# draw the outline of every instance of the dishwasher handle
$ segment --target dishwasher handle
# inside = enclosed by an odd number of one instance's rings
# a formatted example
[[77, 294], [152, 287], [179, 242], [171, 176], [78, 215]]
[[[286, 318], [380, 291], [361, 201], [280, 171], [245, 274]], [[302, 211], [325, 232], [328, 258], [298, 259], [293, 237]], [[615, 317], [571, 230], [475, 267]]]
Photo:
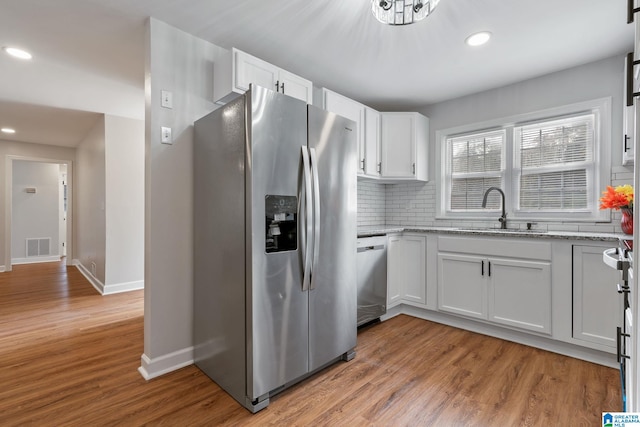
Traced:
[[385, 245], [374, 245], [372, 246], [366, 246], [358, 247], [357, 250], [358, 253], [375, 250], [383, 250], [385, 249]]

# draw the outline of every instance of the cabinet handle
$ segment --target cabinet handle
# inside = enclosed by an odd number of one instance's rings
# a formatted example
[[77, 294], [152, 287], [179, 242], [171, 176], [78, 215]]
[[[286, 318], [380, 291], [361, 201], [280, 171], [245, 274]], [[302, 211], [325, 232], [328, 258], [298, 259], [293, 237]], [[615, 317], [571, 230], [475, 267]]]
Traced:
[[634, 22], [634, 14], [640, 11], [640, 8], [634, 8], [634, 0], [628, 0], [627, 3], [627, 24]]
[[624, 337], [630, 337], [630, 334], [626, 334], [622, 332], [622, 327], [617, 327], [616, 341], [617, 343], [617, 360], [620, 364], [622, 361], [622, 359], [630, 359], [629, 355], [625, 354], [626, 350], [626, 345], [624, 345], [622, 341], [623, 341]]
[[279, 92], [279, 79], [275, 84], [276, 92]]
[[625, 134], [624, 139], [624, 152], [626, 153], [629, 149], [628, 144], [627, 144], [630, 139], [630, 137], [629, 136]]
[[491, 263], [492, 262], [488, 261], [488, 276], [491, 277]]
[[414, 176], [416, 173], [416, 165], [414, 162], [412, 166], [412, 172]]
[[377, 170], [378, 174], [381, 174], [381, 164], [383, 163], [379, 162], [377, 165]]
[[640, 92], [633, 92], [633, 85], [634, 81], [633, 77], [634, 71], [633, 73], [634, 66], [640, 64], [640, 60], [634, 60], [634, 52], [630, 52], [627, 54], [626, 67], [626, 106], [632, 106], [634, 103], [634, 97], [640, 96]]
[[281, 91], [284, 95], [285, 91], [285, 87], [284, 84], [286, 83], [282, 82], [280, 86], [281, 90]]
[[365, 166], [365, 158], [361, 159], [363, 160], [360, 160], [361, 166], [361, 168], [364, 172]]
[[482, 260], [481, 263], [481, 275], [484, 276], [484, 260]]

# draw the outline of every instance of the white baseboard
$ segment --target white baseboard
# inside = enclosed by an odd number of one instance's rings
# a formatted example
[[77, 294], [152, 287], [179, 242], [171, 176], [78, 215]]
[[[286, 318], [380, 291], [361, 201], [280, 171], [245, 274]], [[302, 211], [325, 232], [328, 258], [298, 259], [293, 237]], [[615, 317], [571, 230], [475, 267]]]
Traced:
[[144, 289], [144, 280], [105, 285], [101, 281], [91, 274], [90, 270], [85, 267], [79, 260], [75, 259], [71, 261], [71, 265], [75, 265], [77, 269], [81, 272], [98, 292], [103, 295], [108, 295], [131, 291]]
[[619, 369], [619, 365], [616, 360], [617, 355], [540, 336], [483, 323], [457, 316], [425, 309], [404, 304], [401, 304], [388, 309], [387, 314], [381, 317], [383, 321], [401, 314], [407, 315], [466, 330], [522, 344], [598, 364]]
[[12, 258], [11, 261], [12, 265], [27, 264], [37, 263], [50, 262], [59, 262], [61, 258], [58, 254], [53, 256], [42, 256], [38, 257], [20, 258]]
[[5, 270], [5, 266], [4, 265], [0, 265], [0, 273], [3, 272], [7, 271]]
[[136, 281], [114, 284], [108, 284], [104, 286], [104, 290], [103, 295], [107, 295], [138, 290], [144, 289], [144, 280]]
[[100, 294], [104, 295], [104, 284], [94, 276], [91, 273], [79, 260], [75, 259], [71, 262], [91, 284]]
[[141, 357], [141, 365], [138, 370], [145, 380], [149, 380], [190, 365], [194, 364], [194, 349], [193, 346], [151, 359], [145, 353]]

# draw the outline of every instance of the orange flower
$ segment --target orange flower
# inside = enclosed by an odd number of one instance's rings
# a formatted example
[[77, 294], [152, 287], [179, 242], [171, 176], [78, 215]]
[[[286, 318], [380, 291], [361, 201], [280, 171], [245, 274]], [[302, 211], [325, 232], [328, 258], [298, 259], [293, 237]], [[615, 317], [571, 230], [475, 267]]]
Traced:
[[617, 210], [623, 208], [633, 209], [634, 194], [633, 189], [630, 185], [625, 185], [614, 188], [607, 185], [607, 190], [602, 192], [602, 196], [600, 199], [601, 204], [599, 209], [613, 209]]

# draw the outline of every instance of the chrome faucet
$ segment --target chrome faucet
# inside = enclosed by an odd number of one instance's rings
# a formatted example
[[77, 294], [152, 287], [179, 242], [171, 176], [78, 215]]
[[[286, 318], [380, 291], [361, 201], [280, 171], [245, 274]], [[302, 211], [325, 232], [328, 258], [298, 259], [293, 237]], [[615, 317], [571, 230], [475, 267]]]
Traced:
[[500, 188], [496, 187], [491, 187], [486, 190], [481, 207], [486, 208], [488, 194], [493, 190], [497, 191], [501, 194], [502, 202], [502, 216], [498, 219], [501, 224], [501, 229], [507, 229], [507, 217], [505, 209], [505, 194]]

